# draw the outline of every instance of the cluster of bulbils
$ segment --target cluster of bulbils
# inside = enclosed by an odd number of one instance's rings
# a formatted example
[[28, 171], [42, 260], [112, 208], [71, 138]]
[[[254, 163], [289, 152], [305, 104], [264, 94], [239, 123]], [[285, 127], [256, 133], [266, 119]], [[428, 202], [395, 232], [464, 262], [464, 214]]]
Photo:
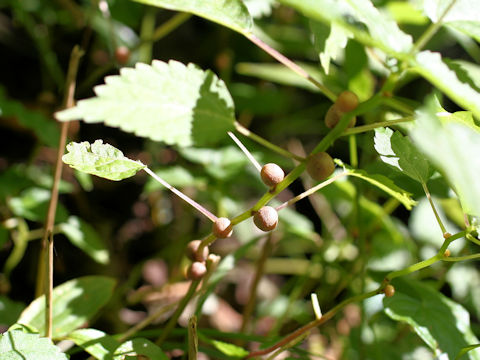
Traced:
[[[359, 101], [357, 96], [353, 92], [345, 91], [340, 94], [335, 102], [329, 109], [326, 114], [324, 121], [328, 128], [334, 128], [344, 114], [353, 110], [358, 106]], [[306, 160], [306, 169], [309, 175], [316, 181], [322, 181], [329, 177], [333, 172], [335, 166], [332, 157], [325, 151], [310, 155]], [[187, 277], [192, 280], [197, 280], [203, 277], [207, 270], [205, 263], [209, 250], [205, 246], [199, 253], [200, 240], [194, 240], [189, 243], [187, 247], [187, 256], [193, 261], [187, 271]], [[275, 229], [278, 223], [278, 214], [276, 209], [270, 206], [264, 206], [253, 213], [253, 221], [257, 228], [265, 232], [271, 231]], [[267, 163], [261, 169], [260, 176], [265, 185], [267, 185], [273, 191], [277, 185], [283, 181], [285, 175], [283, 170], [277, 164], [271, 163]], [[226, 238], [232, 236], [232, 224], [228, 218], [220, 217], [214, 222], [212, 230], [213, 234], [218, 238]], [[357, 118], [353, 118], [348, 127], [354, 126]]]

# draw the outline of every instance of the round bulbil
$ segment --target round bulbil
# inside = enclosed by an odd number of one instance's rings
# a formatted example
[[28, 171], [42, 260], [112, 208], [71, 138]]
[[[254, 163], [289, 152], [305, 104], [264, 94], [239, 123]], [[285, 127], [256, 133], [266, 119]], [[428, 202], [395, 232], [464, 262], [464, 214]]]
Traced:
[[314, 180], [318, 181], [322, 181], [329, 177], [333, 173], [335, 166], [333, 160], [329, 154], [325, 152], [320, 152], [309, 156], [306, 165], [306, 169], [309, 174]]
[[189, 267], [187, 271], [187, 278], [191, 280], [198, 280], [200, 279], [206, 274], [207, 270], [205, 263], [201, 262], [193, 262]]
[[199, 247], [201, 243], [201, 240], [193, 240], [188, 243], [186, 251], [186, 254], [189, 259], [193, 261], [205, 261], [209, 255], [209, 251], [208, 247], [205, 246], [201, 252], [200, 254], [198, 251]]
[[231, 236], [233, 231], [232, 228], [231, 223], [229, 219], [224, 217], [221, 217], [217, 219], [213, 225], [213, 229], [212, 230], [214, 235], [218, 238], [226, 238]]
[[276, 210], [272, 207], [268, 206], [264, 206], [254, 214], [253, 219], [256, 226], [261, 230], [267, 232], [273, 230], [277, 226], [278, 222], [278, 214]]
[[276, 164], [272, 163], [266, 163], [262, 168], [260, 172], [261, 178], [262, 180], [267, 186], [272, 187], [276, 185], [281, 182], [284, 178], [285, 175], [283, 170]]

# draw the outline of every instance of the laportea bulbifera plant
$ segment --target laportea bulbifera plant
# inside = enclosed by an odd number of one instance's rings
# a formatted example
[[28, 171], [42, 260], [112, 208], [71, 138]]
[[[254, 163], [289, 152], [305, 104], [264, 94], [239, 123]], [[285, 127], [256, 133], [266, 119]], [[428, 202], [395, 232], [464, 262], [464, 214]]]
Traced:
[[[166, 359], [165, 351], [176, 346], [196, 359], [198, 342], [211, 358], [277, 356], [282, 350], [307, 359], [342, 339], [344, 359], [358, 356], [392, 358], [422, 351], [438, 356], [478, 358], [476, 338], [464, 307], [443, 295], [441, 286], [447, 281], [453, 295], [473, 312], [479, 311], [474, 298], [460, 297], [461, 289], [470, 288], [465, 273], [479, 275], [465, 261], [477, 258], [480, 185], [478, 181], [480, 145], [477, 122], [480, 114], [477, 67], [472, 62], [443, 59], [440, 53], [424, 49], [441, 27], [449, 30], [475, 58], [477, 34], [479, 5], [460, 1], [427, 1], [418, 9], [408, 2], [385, 2], [379, 11], [369, 0], [281, 1], [286, 30], [294, 9], [314, 42], [318, 57], [314, 67], [297, 65], [266, 43], [275, 44], [274, 30], [260, 20], [263, 31], [255, 29], [251, 15], [273, 8], [272, 1], [204, 1], [144, 0], [146, 4], [198, 15], [239, 33], [280, 62], [276, 64], [238, 64], [238, 72], [313, 90], [321, 108], [281, 122], [276, 112], [272, 127], [261, 137], [245, 127], [249, 109], [240, 117], [233, 104], [248, 92], [223, 81], [211, 71], [174, 60], [139, 63], [105, 79], [105, 84], [95, 88], [96, 96], [55, 114], [61, 122], [82, 119], [87, 123], [100, 122], [174, 148], [181, 158], [202, 166], [217, 187], [199, 186], [193, 197], [171, 185], [166, 171], [152, 171], [157, 164], [147, 164], [125, 156], [122, 151], [100, 140], [69, 143], [62, 161], [83, 172], [118, 181], [143, 171], [201, 213], [202, 234], [194, 233], [182, 250], [188, 261], [182, 264], [185, 278], [172, 277], [171, 281], [178, 285], [188, 278], [187, 288], [176, 301], [161, 304], [118, 336], [92, 328], [78, 329], [111, 297], [112, 279], [95, 277], [65, 283], [30, 305], [16, 322], [44, 334], [55, 340], [67, 339], [96, 358], [120, 358], [126, 354], [142, 354], [154, 359]], [[228, 272], [236, 274], [238, 290], [250, 283], [237, 328], [203, 329], [202, 317], [212, 317], [211, 304], [231, 297], [219, 293], [228, 283]], [[52, 354], [50, 358], [66, 358], [60, 349], [32, 334], [24, 334], [17, 325], [0, 339], [2, 346], [18, 349], [17, 344], [36, 344]], [[397, 95], [413, 76], [431, 83], [437, 91], [420, 102]], [[321, 239], [313, 230], [312, 222], [291, 209], [308, 198], [321, 221]], [[303, 144], [297, 141], [276, 144], [266, 139], [279, 132], [298, 131], [310, 116]], [[61, 316], [63, 307], [87, 305], [91, 296], [99, 306], [67, 320]], [[425, 23], [425, 29], [414, 37], [401, 30], [396, 20]], [[173, 332], [189, 303], [196, 308], [186, 331]], [[243, 173], [248, 177], [248, 200], [243, 202], [235, 198]], [[243, 243], [232, 253], [214, 254], [217, 238], [226, 244]], [[442, 92], [465, 111], [449, 112], [442, 108]], [[151, 37], [188, 19], [181, 12]], [[242, 259], [255, 265], [249, 282], [242, 275]], [[210, 211], [195, 198], [216, 199], [217, 211]], [[264, 330], [271, 337], [255, 337], [255, 331], [263, 329], [261, 319], [274, 322]], [[150, 340], [139, 336], [147, 325], [156, 331]], [[228, 132], [242, 152], [233, 147], [215, 148], [228, 142]], [[407, 228], [402, 222], [403, 208], [412, 211]], [[404, 336], [407, 323], [420, 337]], [[175, 337], [188, 338], [188, 345], [177, 345]], [[131, 50], [128, 57], [115, 59], [121, 64], [132, 59]], [[224, 174], [237, 166], [242, 165], [230, 177]], [[270, 298], [260, 283], [267, 287], [275, 293]], [[53, 232], [47, 232], [49, 244], [53, 244]], [[150, 292], [134, 294], [144, 300]], [[45, 307], [55, 314], [44, 317]], [[153, 324], [167, 313], [160, 326]], [[430, 192], [444, 200], [435, 202]], [[72, 290], [83, 289], [83, 297]], [[274, 280], [264, 274], [277, 274]], [[427, 213], [435, 220], [429, 224]], [[273, 160], [278, 154], [286, 159]], [[35, 357], [35, 349], [26, 356]]]

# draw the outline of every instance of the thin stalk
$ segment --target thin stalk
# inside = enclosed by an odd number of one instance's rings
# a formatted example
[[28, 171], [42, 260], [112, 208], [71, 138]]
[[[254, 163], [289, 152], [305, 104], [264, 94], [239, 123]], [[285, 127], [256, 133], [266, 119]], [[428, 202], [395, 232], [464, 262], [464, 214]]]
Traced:
[[271, 47], [253, 34], [249, 33], [244, 35], [251, 41], [278, 61], [302, 77], [310, 82], [314, 85], [327, 97], [333, 102], [335, 101], [337, 97], [335, 93], [334, 93], [324, 85], [314, 78], [307, 72], [302, 68], [289, 59], [279, 52]]
[[[150, 7], [147, 8], [142, 20], [140, 34], [141, 39], [148, 39], [152, 38], [155, 28], [156, 13], [156, 9]], [[139, 61], [147, 64], [151, 62], [152, 56], [152, 42], [147, 41], [145, 42], [142, 41], [139, 47]]]
[[353, 168], [357, 168], [358, 166], [358, 157], [357, 144], [355, 135], [350, 135], [349, 138], [349, 147], [350, 163]]
[[455, 262], [471, 260], [480, 259], [480, 253], [478, 253], [474, 254], [465, 256], [453, 257], [445, 257], [441, 259], [442, 261], [451, 262]]
[[198, 350], [198, 345], [197, 324], [197, 318], [194, 314], [189, 320], [188, 325], [188, 359], [191, 360], [197, 360]]
[[431, 197], [431, 195], [426, 184], [423, 182], [422, 181], [422, 186], [433, 211], [436, 219], [440, 227], [443, 234], [444, 234], [447, 232], [445, 227], [438, 213]]
[[395, 125], [400, 123], [411, 122], [409, 121], [414, 121], [414, 117], [413, 116], [410, 116], [406, 117], [393, 120], [374, 123], [355, 127], [347, 129], [340, 135], [343, 136], [348, 136], [373, 130], [377, 128]]
[[267, 354], [288, 344], [304, 334], [308, 331], [316, 327], [321, 325], [329, 320], [347, 305], [354, 302], [358, 302], [363, 300], [374, 296], [382, 292], [382, 287], [377, 288], [379, 289], [362, 294], [357, 295], [343, 301], [326, 313], [320, 318], [314, 320], [293, 332], [272, 346], [268, 348], [252, 352], [245, 357], [246, 359], [251, 358], [262, 356]]
[[243, 152], [249, 160], [255, 167], [259, 172], [261, 171], [262, 167], [249, 151], [233, 133], [229, 131], [228, 134], [237, 145]]
[[249, 320], [253, 312], [255, 306], [257, 294], [258, 285], [261, 279], [264, 274], [265, 270], [266, 261], [272, 249], [273, 238], [272, 233], [269, 233], [266, 240], [264, 245], [263, 245], [261, 254], [258, 260], [256, 265], [256, 269], [254, 279], [250, 287], [249, 296], [248, 301], [245, 307], [242, 315], [242, 319], [241, 332], [245, 332], [249, 323]]
[[[69, 122], [63, 122], [61, 125], [61, 132], [57, 154], [53, 184], [45, 224], [45, 231], [42, 240], [42, 248], [40, 252], [39, 263], [39, 273], [37, 276], [37, 286], [36, 291], [39, 296], [43, 288], [46, 295], [46, 309], [51, 308], [51, 293], [53, 290], [53, 231], [58, 200], [59, 186], [63, 168], [62, 158], [66, 143]], [[75, 46], [72, 51], [69, 64], [65, 87], [65, 93], [63, 101], [63, 108], [71, 108], [74, 104], [75, 81], [80, 59], [83, 53], [79, 47]], [[52, 332], [52, 324], [51, 313], [45, 312], [45, 336], [51, 338]], [[47, 279], [44, 278], [47, 274]]]
[[288, 158], [294, 159], [301, 162], [305, 160], [303, 157], [299, 156], [288, 151], [278, 146], [259, 136], [252, 132], [241, 124], [235, 121], [234, 125], [236, 130], [243, 135], [248, 137], [252, 140], [279, 154]]
[[300, 194], [289, 200], [276, 207], [276, 210], [279, 211], [286, 207], [291, 205], [305, 198], [332, 183], [341, 178], [345, 176], [348, 176], [350, 174], [347, 172], [343, 172], [339, 174], [338, 174], [331, 178], [321, 183], [320, 183], [313, 187]]
[[136, 51], [139, 48], [146, 43], [150, 43], [155, 42], [163, 38], [169, 34], [189, 19], [193, 15], [189, 13], [182, 12], [178, 13], [165, 22], [160, 25], [155, 29], [151, 38], [145, 38], [134, 47], [133, 46], [132, 51]]
[[159, 338], [157, 339], [156, 344], [159, 346], [161, 346], [175, 326], [179, 317], [183, 312], [188, 303], [194, 295], [200, 280], [193, 280], [191, 283], [189, 288], [185, 296], [181, 300], [177, 308], [172, 316], [164, 328]]
[[402, 112], [409, 115], [413, 115], [414, 113], [414, 109], [410, 105], [406, 104], [402, 101], [401, 100], [394, 97], [392, 97], [384, 96], [383, 104], [384, 102], [384, 104], [389, 106], [394, 109]]
[[427, 29], [420, 37], [416, 42], [409, 54], [414, 54], [421, 50], [436, 33], [440, 28], [443, 24], [443, 20], [453, 6], [456, 2], [456, 0], [452, 0], [451, 2], [437, 21], [437, 22], [431, 24]]
[[147, 167], [142, 169], [146, 172], [157, 181], [176, 195], [189, 204], [213, 222], [217, 221], [217, 217], [198, 203], [177, 189], [161, 178], [152, 171]]
[[149, 325], [165, 313], [173, 309], [178, 305], [179, 301], [170, 304], [162, 307], [158, 309], [153, 313], [149, 315], [144, 319], [128, 330], [118, 338], [118, 342], [124, 342], [139, 331]]

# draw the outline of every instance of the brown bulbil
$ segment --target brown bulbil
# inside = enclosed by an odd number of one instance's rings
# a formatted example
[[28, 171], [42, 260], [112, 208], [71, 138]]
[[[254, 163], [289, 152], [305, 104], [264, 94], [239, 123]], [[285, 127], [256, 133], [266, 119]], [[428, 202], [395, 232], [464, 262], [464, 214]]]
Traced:
[[125, 46], [120, 46], [115, 49], [115, 58], [117, 62], [121, 65], [125, 65], [128, 61], [130, 57], [130, 50]]
[[306, 169], [309, 174], [314, 180], [318, 181], [322, 181], [329, 177], [333, 173], [335, 166], [333, 160], [328, 153], [324, 152], [320, 152], [313, 155], [308, 158], [306, 165]]
[[267, 232], [273, 230], [277, 226], [278, 222], [278, 214], [276, 210], [272, 207], [268, 206], [264, 206], [258, 211], [254, 215], [253, 220], [256, 226], [261, 230]]
[[233, 231], [232, 228], [231, 223], [229, 219], [224, 217], [219, 217], [216, 221], [213, 226], [212, 230], [214, 235], [218, 238], [226, 238], [231, 236]]
[[281, 182], [284, 178], [284, 173], [282, 169], [276, 164], [272, 163], [266, 163], [262, 168], [260, 172], [261, 178], [262, 180], [267, 186], [272, 187], [276, 185]]
[[191, 280], [198, 280], [200, 279], [206, 274], [207, 270], [205, 263], [201, 262], [193, 262], [189, 267], [187, 271], [187, 278]]
[[395, 293], [395, 289], [393, 285], [389, 284], [384, 288], [385, 297], [392, 297]]
[[[336, 104], [333, 104], [326, 113], [324, 121], [326, 126], [331, 129], [335, 127], [337, 125], [341, 118], [343, 114], [338, 108]], [[355, 126], [356, 122], [356, 117], [353, 117], [348, 126], [348, 128]]]
[[209, 248], [205, 246], [202, 251], [201, 253], [202, 254], [198, 253], [198, 249], [201, 243], [201, 240], [194, 240], [190, 242], [189, 242], [187, 246], [186, 253], [187, 256], [190, 260], [195, 261], [200, 261], [202, 262], [206, 260], [209, 254]]
[[344, 113], [352, 111], [358, 107], [359, 101], [359, 100], [356, 94], [350, 91], [342, 91], [344, 92], [340, 93], [335, 103], [335, 106], [336, 104], [338, 110], [342, 113]]

